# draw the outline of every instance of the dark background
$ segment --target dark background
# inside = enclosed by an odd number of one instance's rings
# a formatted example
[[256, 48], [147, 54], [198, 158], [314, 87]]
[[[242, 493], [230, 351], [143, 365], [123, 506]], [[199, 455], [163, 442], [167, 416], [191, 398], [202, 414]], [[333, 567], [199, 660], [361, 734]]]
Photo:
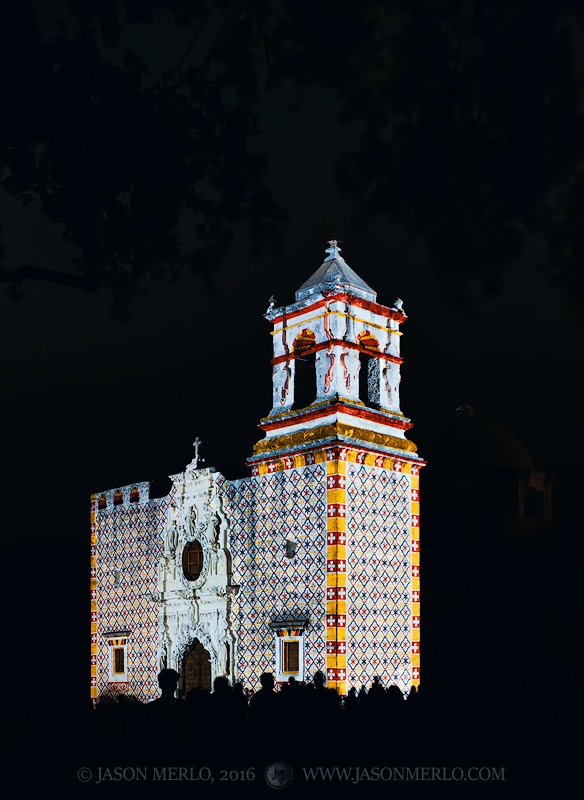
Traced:
[[[332, 81], [306, 80], [298, 97], [293, 74], [274, 87], [260, 85], [257, 97], [260, 131], [249, 147], [266, 157], [265, 183], [287, 215], [280, 223], [280, 250], [252, 257], [250, 226], [245, 220], [233, 226], [233, 245], [205, 274], [181, 270], [178, 282], [140, 278], [125, 322], [111, 315], [112, 296], [32, 279], [21, 284], [27, 295], [18, 302], [0, 292], [3, 381], [1, 427], [4, 574], [8, 577], [6, 615], [37, 655], [19, 664], [19, 696], [40, 699], [67, 693], [73, 702], [85, 703], [88, 694], [89, 594], [89, 493], [180, 472], [192, 458], [194, 436], [202, 438], [201, 455], [230, 479], [249, 475], [245, 460], [262, 434], [255, 425], [271, 408], [270, 324], [262, 317], [272, 293], [282, 305], [294, 302], [294, 293], [322, 262], [327, 239], [339, 237], [346, 262], [378, 293], [378, 302], [388, 305], [401, 296], [408, 319], [402, 327], [402, 411], [415, 422], [410, 435], [423, 458], [426, 437], [435, 437], [463, 402], [475, 407], [477, 415], [501, 425], [516, 435], [532, 457], [535, 468], [555, 475], [553, 509], [557, 532], [579, 525], [578, 498], [582, 479], [581, 354], [583, 331], [577, 282], [564, 279], [581, 271], [581, 260], [559, 273], [549, 266], [547, 234], [526, 227], [518, 252], [492, 251], [499, 279], [489, 281], [489, 266], [480, 266], [473, 248], [451, 236], [453, 268], [436, 258], [433, 239], [381, 207], [380, 213], [343, 188], [336, 166], [342, 155], [360, 148], [369, 123], [365, 116], [343, 123], [338, 116], [349, 100]], [[27, 263], [73, 271], [68, 262], [80, 250], [63, 238], [65, 223], [47, 221], [36, 196], [28, 206], [0, 186], [0, 214], [7, 272]], [[170, 10], [155, 3], [153, 21], [138, 25], [123, 23], [122, 40], [141, 53], [156, 75], [187, 48], [193, 28], [177, 26]], [[571, 70], [553, 78], [577, 82], [570, 99], [575, 140], [571, 177], [577, 179], [582, 155], [580, 101], [581, 27], [567, 6], [556, 11], [569, 31]], [[49, 40], [55, 20], [68, 14], [66, 2], [32, 4], [41, 42]], [[333, 2], [324, 8], [313, 33], [317, 41], [339, 10]], [[520, 172], [497, 184], [502, 199], [524, 175]], [[198, 235], [186, 219], [181, 227], [185, 248]], [[443, 213], [440, 186], [433, 201], [437, 216]], [[7, 81], [16, 80], [22, 64], [14, 63]], [[57, 655], [67, 641], [66, 660]], [[19, 113], [14, 105], [1, 113]], [[419, 68], [412, 54], [412, 74]], [[398, 192], [389, 182], [386, 193]]]

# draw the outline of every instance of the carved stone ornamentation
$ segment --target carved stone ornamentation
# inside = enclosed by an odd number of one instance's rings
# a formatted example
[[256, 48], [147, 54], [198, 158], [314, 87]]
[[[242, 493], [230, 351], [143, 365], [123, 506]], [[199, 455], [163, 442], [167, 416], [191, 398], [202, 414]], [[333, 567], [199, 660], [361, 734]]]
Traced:
[[[172, 477], [177, 490], [175, 494], [176, 516], [170, 518], [165, 538], [165, 552], [159, 563], [159, 595], [165, 599], [161, 604], [161, 617], [159, 629], [158, 664], [164, 661], [182, 675], [185, 657], [196, 638], [210, 654], [212, 678], [225, 673], [229, 661], [229, 671], [234, 672], [233, 659], [227, 657], [227, 653], [234, 653], [236, 644], [229, 617], [231, 602], [231, 555], [228, 548], [228, 521], [211, 471], [207, 469], [190, 469], [190, 464], [184, 473]], [[185, 576], [182, 561], [184, 549], [195, 540], [200, 543], [203, 555], [203, 566], [197, 579], [193, 582]]]

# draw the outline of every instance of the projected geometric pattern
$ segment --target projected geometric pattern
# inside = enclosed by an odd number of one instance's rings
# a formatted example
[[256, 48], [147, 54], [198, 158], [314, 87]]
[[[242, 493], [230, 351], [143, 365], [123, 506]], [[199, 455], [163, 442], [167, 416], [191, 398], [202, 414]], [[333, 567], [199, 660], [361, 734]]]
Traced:
[[[315, 672], [326, 668], [325, 590], [326, 586], [326, 463], [315, 463], [297, 467], [295, 462], [304, 463], [304, 456], [270, 464], [272, 472], [233, 482], [223, 482], [224, 506], [230, 520], [230, 544], [235, 582], [241, 586], [240, 591], [233, 601], [234, 623], [238, 638], [237, 674], [245, 686], [259, 688], [259, 677], [262, 672], [275, 670], [275, 635], [267, 622], [306, 616], [310, 621], [304, 636], [305, 676], [309, 681]], [[296, 554], [291, 558], [286, 557], [286, 539], [296, 542]], [[324, 461], [323, 453], [318, 453], [319, 461]], [[316, 461], [313, 455], [308, 460]]]
[[[407, 692], [411, 683], [419, 684], [419, 540], [418, 467], [414, 464], [348, 448], [329, 447], [291, 458], [275, 459], [255, 466], [253, 477], [232, 482], [216, 476], [229, 522], [229, 547], [232, 558], [233, 580], [241, 589], [232, 601], [232, 622], [238, 638], [237, 677], [246, 687], [258, 689], [260, 673], [275, 670], [275, 633], [267, 624], [285, 619], [306, 618], [310, 621], [304, 634], [305, 679], [310, 681], [317, 670], [325, 671], [328, 683], [344, 695], [351, 686], [370, 685], [375, 675], [387, 686], [392, 682]], [[108, 683], [108, 645], [103, 633], [129, 630], [127, 657], [130, 692], [143, 701], [158, 695], [157, 664], [158, 606], [144, 596], [157, 591], [157, 573], [170, 497], [148, 501], [148, 484], [140, 485], [142, 502], [128, 503], [128, 486], [121, 505], [113, 505], [113, 489], [105, 509], [97, 510], [97, 496], [92, 496], [91, 600], [92, 630], [92, 698], [116, 691], [116, 686]], [[295, 541], [295, 556], [286, 558], [286, 539]]]
[[347, 534], [349, 554], [347, 568], [348, 608], [348, 681], [351, 686], [369, 685], [376, 674], [385, 685], [396, 684], [404, 691], [408, 690], [412, 680], [411, 641], [412, 607], [411, 542], [411, 498], [410, 475], [373, 466], [350, 464], [347, 471]]
[[[143, 595], [147, 592], [156, 592], [158, 564], [163, 552], [162, 532], [166, 524], [168, 498], [129, 503], [127, 497], [125, 503], [115, 506], [110, 501], [106, 509], [92, 511], [92, 596], [92, 698], [116, 691], [116, 685], [108, 685], [108, 645], [102, 634], [106, 632], [124, 630], [130, 631], [127, 641], [127, 670], [131, 680], [131, 693], [143, 701], [158, 695], [157, 662], [158, 606]], [[147, 496], [147, 484], [143, 495]], [[93, 498], [92, 505], [97, 506]]]

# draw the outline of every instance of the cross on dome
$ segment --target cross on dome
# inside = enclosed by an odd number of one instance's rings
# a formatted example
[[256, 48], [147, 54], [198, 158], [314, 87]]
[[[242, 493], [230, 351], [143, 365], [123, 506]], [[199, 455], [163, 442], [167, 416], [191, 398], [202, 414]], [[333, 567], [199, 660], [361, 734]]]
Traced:
[[341, 240], [333, 239], [326, 243], [330, 246], [324, 251], [329, 253], [329, 258], [334, 258], [338, 256], [342, 249], [338, 245]]

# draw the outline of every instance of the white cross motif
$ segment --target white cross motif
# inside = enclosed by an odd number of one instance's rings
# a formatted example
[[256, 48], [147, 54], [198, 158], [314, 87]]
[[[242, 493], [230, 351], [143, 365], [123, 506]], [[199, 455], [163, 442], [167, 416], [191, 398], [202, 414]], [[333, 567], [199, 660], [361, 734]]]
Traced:
[[341, 653], [345, 653], [346, 649], [346, 647], [345, 642], [341, 641], [342, 642], [338, 642], [338, 652]]
[[329, 489], [334, 488], [335, 488], [335, 477], [337, 476], [329, 476], [327, 479], [327, 485]]
[[344, 544], [346, 539], [345, 534], [341, 532], [339, 532], [338, 536], [338, 540], [339, 544]]
[[269, 471], [272, 472], [276, 469], [276, 466], [274, 462], [270, 462], [268, 466]]
[[339, 451], [339, 459], [341, 460], [345, 460], [347, 453], [347, 451], [343, 449]]
[[327, 617], [327, 625], [330, 627], [335, 627], [335, 619], [333, 615]]
[[333, 588], [329, 588], [327, 591], [328, 599], [334, 599], [335, 597], [335, 589]]
[[344, 627], [346, 623], [346, 619], [345, 615], [341, 615], [343, 614], [339, 615], [338, 616], [338, 623], [339, 627]]
[[327, 672], [327, 679], [332, 681], [335, 677], [335, 673], [333, 669], [329, 669]]
[[413, 577], [418, 577], [419, 575], [419, 567], [415, 565], [412, 568], [412, 573]]
[[339, 510], [338, 508], [340, 518], [345, 516], [345, 507], [340, 505], [339, 506]]
[[339, 587], [338, 590], [338, 598], [340, 599], [344, 599], [346, 594], [346, 591], [344, 587]]
[[345, 670], [344, 669], [340, 669], [338, 672], [338, 679], [342, 681], [344, 681], [346, 676]]
[[294, 466], [294, 462], [293, 459], [288, 457], [288, 458], [285, 459], [286, 466], [287, 468], [291, 468]]
[[417, 502], [419, 497], [419, 491], [416, 489], [412, 489], [412, 500], [413, 502]]
[[335, 536], [336, 536], [335, 532], [332, 532], [327, 536], [329, 545], [335, 544]]
[[417, 527], [419, 527], [419, 516], [415, 515], [412, 515], [412, 526]]
[[420, 619], [418, 616], [414, 616], [413, 619], [413, 626], [414, 628], [418, 628], [420, 624]]
[[414, 653], [418, 653], [419, 651], [419, 643], [417, 642], [413, 642], [412, 645], [412, 652]]
[[419, 592], [416, 590], [415, 589], [412, 593], [412, 599], [414, 603], [420, 602], [419, 601]]
[[327, 645], [327, 652], [330, 653], [334, 653], [334, 643], [332, 642], [328, 642]]
[[329, 560], [327, 563], [327, 570], [332, 572], [333, 570], [334, 572], [335, 568], [334, 560]]
[[343, 572], [344, 572], [346, 568], [344, 560], [339, 559], [338, 564], [338, 571]]
[[401, 462], [397, 461], [394, 464], [394, 471], [399, 472], [403, 471], [402, 470], [402, 466]]
[[412, 551], [414, 552], [418, 552], [419, 550], [419, 540], [412, 540]]

